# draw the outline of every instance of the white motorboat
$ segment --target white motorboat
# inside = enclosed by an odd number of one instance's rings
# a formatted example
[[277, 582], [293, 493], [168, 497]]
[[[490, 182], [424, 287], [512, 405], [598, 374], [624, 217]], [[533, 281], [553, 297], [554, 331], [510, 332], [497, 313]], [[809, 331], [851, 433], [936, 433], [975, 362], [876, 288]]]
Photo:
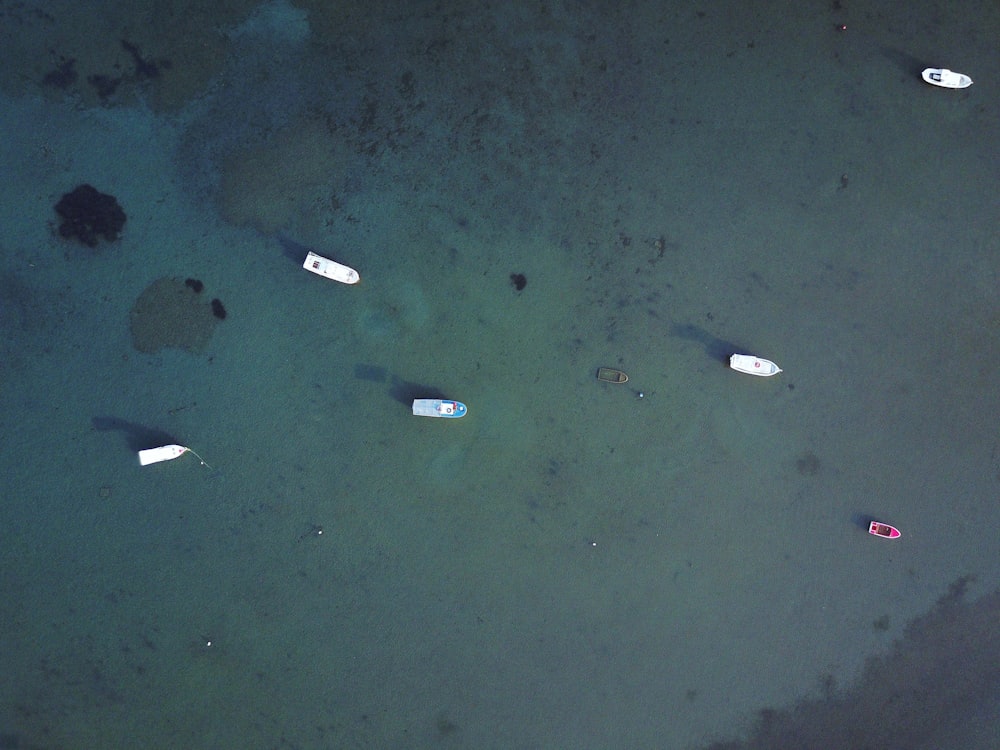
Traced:
[[959, 89], [969, 87], [973, 82], [969, 76], [946, 69], [926, 68], [922, 73], [922, 77], [924, 81], [932, 85], [947, 88]]
[[360, 276], [356, 270], [310, 251], [303, 264], [303, 268], [321, 276], [346, 284], [357, 284], [360, 280]]
[[751, 355], [743, 354], [732, 354], [730, 361], [730, 367], [734, 370], [748, 374], [765, 377], [774, 375], [782, 371], [774, 362]]
[[208, 464], [194, 451], [188, 447], [176, 444], [170, 444], [153, 448], [138, 451], [140, 465], [144, 466], [165, 461], [173, 460], [187, 453], [190, 453], [197, 457], [201, 465], [208, 467]]
[[143, 466], [164, 461], [176, 459], [188, 451], [188, 447], [174, 444], [138, 451], [140, 463]]
[[453, 418], [460, 418], [466, 415], [467, 411], [467, 407], [464, 403], [451, 400], [437, 399], [414, 399], [412, 405], [412, 414], [419, 416]]

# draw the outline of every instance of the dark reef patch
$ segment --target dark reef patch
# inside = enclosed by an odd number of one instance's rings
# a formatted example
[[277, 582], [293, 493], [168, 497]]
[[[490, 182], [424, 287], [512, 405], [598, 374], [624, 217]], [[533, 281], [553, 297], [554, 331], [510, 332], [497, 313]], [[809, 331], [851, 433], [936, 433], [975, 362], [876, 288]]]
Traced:
[[54, 87], [63, 90], [67, 89], [77, 80], [78, 76], [75, 66], [76, 62], [74, 58], [64, 58], [60, 57], [60, 61], [56, 68], [46, 74], [43, 79], [43, 85]]
[[96, 247], [99, 236], [111, 242], [118, 239], [126, 221], [126, 215], [114, 196], [101, 193], [89, 184], [82, 184], [69, 193], [63, 195], [55, 207], [55, 211], [63, 220], [59, 227], [59, 234], [65, 238], [75, 238], [89, 247]]
[[[1000, 591], [994, 591], [968, 602], [964, 595], [973, 578], [958, 578], [927, 614], [910, 622], [889, 654], [870, 658], [860, 678], [851, 686], [837, 690], [831, 675], [821, 678], [822, 698], [808, 698], [791, 707], [761, 709], [755, 729], [743, 740], [717, 742], [704, 746], [704, 750], [858, 750], [862, 748], [908, 748], [967, 747], [953, 742], [955, 733], [963, 731], [995, 732], [988, 724], [991, 714], [985, 707], [1000, 690], [1000, 667], [995, 656], [1000, 650], [1000, 631], [996, 627], [1000, 613]], [[875, 630], [889, 629], [889, 616], [883, 616], [874, 622]]]
[[151, 283], [136, 301], [130, 313], [130, 328], [135, 350], [145, 353], [154, 353], [166, 348], [179, 348], [195, 354], [204, 352], [219, 321], [219, 317], [211, 304], [207, 303], [181, 278], [163, 277]]
[[161, 73], [161, 69], [168, 69], [172, 66], [169, 60], [164, 60], [154, 61], [143, 56], [139, 47], [135, 44], [122, 38], [121, 42], [122, 48], [132, 57], [135, 68], [135, 74], [138, 79], [155, 79], [160, 77]]
[[87, 81], [94, 89], [100, 99], [104, 101], [113, 96], [123, 81], [122, 77], [112, 77], [101, 74], [93, 74], [87, 77]]
[[811, 452], [807, 452], [795, 460], [796, 468], [799, 474], [803, 476], [816, 476], [819, 472], [821, 468], [821, 462], [819, 458]]

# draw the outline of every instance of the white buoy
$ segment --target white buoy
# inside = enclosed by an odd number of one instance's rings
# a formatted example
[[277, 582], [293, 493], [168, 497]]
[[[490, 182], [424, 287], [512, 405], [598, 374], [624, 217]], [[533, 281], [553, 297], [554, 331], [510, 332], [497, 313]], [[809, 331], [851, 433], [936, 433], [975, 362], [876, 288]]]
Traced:
[[188, 447], [174, 444], [138, 451], [139, 461], [142, 466], [175, 459], [187, 452], [190, 452], [197, 457], [202, 465], [209, 466], [198, 454]]

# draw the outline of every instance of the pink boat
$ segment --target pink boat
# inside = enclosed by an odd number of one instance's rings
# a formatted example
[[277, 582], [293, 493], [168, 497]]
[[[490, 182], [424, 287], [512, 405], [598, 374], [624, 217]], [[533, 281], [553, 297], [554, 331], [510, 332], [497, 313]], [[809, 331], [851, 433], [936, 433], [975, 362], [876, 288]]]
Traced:
[[871, 521], [869, 525], [869, 533], [872, 535], [892, 539], [899, 538], [901, 534], [898, 529], [890, 525], [876, 521]]

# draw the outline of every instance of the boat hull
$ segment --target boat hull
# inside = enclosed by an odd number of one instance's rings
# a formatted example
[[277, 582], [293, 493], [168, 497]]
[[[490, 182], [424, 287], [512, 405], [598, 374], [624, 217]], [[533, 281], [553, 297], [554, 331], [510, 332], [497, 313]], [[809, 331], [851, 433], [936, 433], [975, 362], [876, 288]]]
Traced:
[[901, 534], [898, 529], [888, 524], [876, 521], [871, 521], [869, 525], [869, 534], [883, 538], [892, 539], [899, 538]]
[[175, 459], [189, 451], [188, 447], [174, 444], [148, 449], [138, 451], [140, 465], [144, 466], [152, 464]]
[[597, 379], [604, 382], [615, 383], [624, 383], [628, 381], [628, 375], [622, 371], [616, 369], [604, 367], [600, 367], [597, 372]]
[[357, 284], [360, 280], [360, 276], [356, 270], [310, 251], [303, 264], [303, 268], [318, 275], [346, 284]]
[[438, 399], [414, 399], [412, 406], [412, 411], [413, 415], [420, 416], [444, 418], [460, 418], [466, 415], [467, 409], [465, 404], [457, 401]]
[[969, 76], [946, 69], [927, 68], [922, 73], [923, 80], [929, 84], [936, 86], [945, 88], [958, 89], [970, 87], [973, 82]]
[[782, 371], [774, 362], [751, 355], [739, 354], [733, 354], [730, 359], [730, 367], [739, 372], [752, 375], [764, 377], [772, 376]]

